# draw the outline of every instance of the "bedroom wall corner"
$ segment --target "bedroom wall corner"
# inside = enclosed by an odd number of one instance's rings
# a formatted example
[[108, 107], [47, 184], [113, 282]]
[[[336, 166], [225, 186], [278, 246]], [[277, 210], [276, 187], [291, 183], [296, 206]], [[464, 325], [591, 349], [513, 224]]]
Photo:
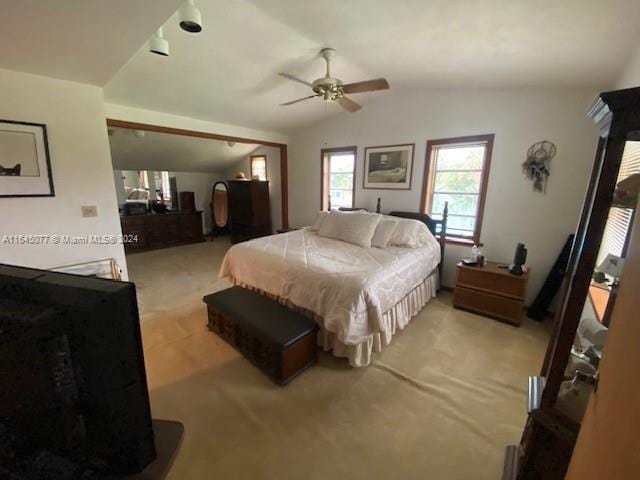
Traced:
[[627, 64], [621, 74], [615, 86], [615, 88], [619, 89], [636, 87], [640, 86], [640, 47], [638, 47], [632, 53]]
[[[92, 235], [121, 235], [114, 178], [105, 120], [103, 90], [98, 87], [46, 77], [0, 69], [0, 91], [4, 93], [0, 107], [0, 118], [46, 124], [48, 136], [55, 197], [0, 198], [0, 237], [7, 235], [65, 235], [81, 237]], [[100, 245], [54, 244], [50, 242], [46, 245], [0, 244], [0, 262], [37, 268], [47, 268], [113, 257], [123, 271], [123, 277], [127, 279], [127, 267], [123, 246], [119, 244]], [[81, 205], [97, 205], [97, 217], [83, 218], [81, 212]]]
[[[436, 90], [405, 93], [390, 91], [365, 104], [362, 110], [354, 114], [338, 112], [323, 122], [289, 133], [290, 205], [291, 225], [310, 225], [320, 207], [320, 152], [321, 148], [356, 145], [358, 149], [356, 173], [356, 205], [374, 210], [377, 197], [382, 197], [383, 212], [394, 210], [418, 211], [420, 202], [427, 140], [491, 133], [496, 134], [482, 229], [483, 252], [490, 260], [511, 262], [517, 242], [524, 242], [529, 250], [528, 263], [532, 269], [527, 298], [529, 302], [534, 298], [569, 234], [575, 231], [591, 171], [598, 134], [596, 127], [585, 116], [586, 110], [597, 93], [595, 89], [564, 89]], [[410, 190], [369, 190], [363, 188], [364, 147], [415, 142], [415, 156]], [[534, 192], [530, 181], [525, 179], [521, 166], [530, 145], [541, 140], [549, 140], [557, 145], [558, 153], [553, 161], [546, 194]], [[454, 286], [455, 264], [469, 253], [469, 247], [447, 244], [443, 285]]]

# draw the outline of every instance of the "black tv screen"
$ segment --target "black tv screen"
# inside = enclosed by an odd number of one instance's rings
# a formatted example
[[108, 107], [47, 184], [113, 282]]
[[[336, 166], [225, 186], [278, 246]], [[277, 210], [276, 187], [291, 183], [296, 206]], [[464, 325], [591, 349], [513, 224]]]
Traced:
[[0, 406], [0, 478], [3, 473], [17, 479], [36, 479], [99, 478], [105, 475], [138, 473], [156, 457], [137, 306], [135, 286], [130, 283], [0, 264]]

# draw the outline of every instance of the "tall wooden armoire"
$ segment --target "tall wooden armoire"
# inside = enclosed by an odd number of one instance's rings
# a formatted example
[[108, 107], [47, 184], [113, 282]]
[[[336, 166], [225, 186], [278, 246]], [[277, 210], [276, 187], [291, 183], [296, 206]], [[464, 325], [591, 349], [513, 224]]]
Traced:
[[[592, 375], [582, 375], [568, 367], [571, 358], [575, 355], [574, 342], [594, 276], [594, 271], [608, 217], [612, 208], [623, 208], [614, 201], [614, 194], [625, 149], [640, 141], [640, 87], [603, 93], [598, 97], [587, 115], [596, 122], [601, 130], [592, 174], [559, 300], [559, 310], [555, 320], [554, 332], [550, 341], [540, 375], [529, 379], [528, 418], [520, 444], [507, 448], [503, 479], [534, 480], [560, 480], [565, 478], [582, 420], [567, 416], [560, 398], [561, 389], [568, 384], [575, 386], [589, 386], [592, 396], [598, 384], [599, 371]], [[606, 346], [602, 355], [606, 357]]]
[[269, 189], [269, 181], [247, 180], [230, 180], [228, 184], [229, 188], [229, 199], [231, 230], [231, 242], [236, 243], [272, 234]]

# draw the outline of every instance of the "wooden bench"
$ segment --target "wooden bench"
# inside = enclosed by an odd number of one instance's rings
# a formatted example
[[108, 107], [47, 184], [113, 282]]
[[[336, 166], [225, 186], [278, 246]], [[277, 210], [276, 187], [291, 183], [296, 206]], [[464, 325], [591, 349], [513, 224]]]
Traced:
[[307, 368], [315, 364], [317, 357], [317, 326], [315, 322], [297, 313], [258, 293], [239, 287], [231, 288], [205, 296], [203, 300], [208, 306], [208, 327], [235, 348], [276, 383], [283, 386]]

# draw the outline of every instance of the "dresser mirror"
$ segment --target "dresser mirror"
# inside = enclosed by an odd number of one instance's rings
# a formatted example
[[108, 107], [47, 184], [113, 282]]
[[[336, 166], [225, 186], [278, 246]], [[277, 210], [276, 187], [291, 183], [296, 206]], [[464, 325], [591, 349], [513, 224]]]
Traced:
[[218, 180], [213, 186], [211, 206], [213, 230], [219, 231], [227, 229], [229, 222], [229, 195], [227, 183]]
[[[624, 285], [624, 263], [638, 199], [625, 194], [624, 184], [640, 180], [640, 88], [603, 93], [597, 97], [587, 116], [601, 129], [592, 173], [559, 299], [554, 328], [540, 375], [529, 378], [528, 417], [520, 444], [507, 447], [503, 478], [523, 480], [560, 480], [564, 478], [590, 397], [598, 394], [600, 361], [607, 358], [605, 346], [610, 323], [615, 323], [614, 307], [618, 285]], [[638, 188], [629, 188], [628, 192], [637, 192]]]

